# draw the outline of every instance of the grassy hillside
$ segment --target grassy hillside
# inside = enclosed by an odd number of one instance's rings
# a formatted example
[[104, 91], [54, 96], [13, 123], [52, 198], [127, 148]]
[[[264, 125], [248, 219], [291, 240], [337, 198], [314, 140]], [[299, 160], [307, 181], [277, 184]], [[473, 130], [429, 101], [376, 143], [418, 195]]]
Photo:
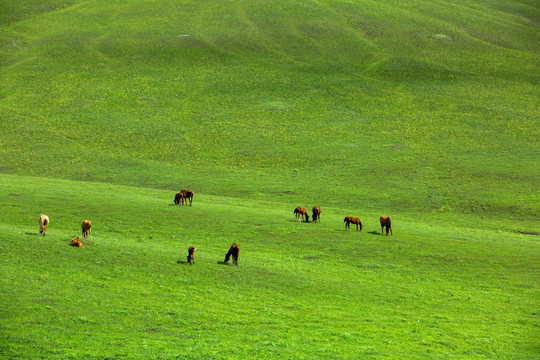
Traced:
[[[0, 357], [237, 358], [537, 358], [538, 340], [540, 176], [539, 172], [540, 8], [536, 1], [328, 1], [133, 1], [14, 1], [0, 0], [0, 274], [1, 318], [8, 320], [0, 328]], [[94, 242], [79, 250], [66, 246], [86, 217], [94, 223]], [[292, 210], [297, 206], [322, 206], [322, 224], [296, 224]], [[230, 243], [237, 241], [243, 247], [239, 268], [219, 264]], [[172, 207], [173, 194], [183, 187], [196, 191], [193, 208]], [[362, 235], [343, 231], [343, 216], [359, 215], [367, 226]], [[379, 237], [377, 219], [383, 212], [393, 217], [394, 237]], [[37, 218], [42, 211], [52, 218], [48, 237], [37, 237]], [[188, 245], [198, 245], [195, 267], [183, 265]], [[238, 347], [231, 346], [233, 333]]]

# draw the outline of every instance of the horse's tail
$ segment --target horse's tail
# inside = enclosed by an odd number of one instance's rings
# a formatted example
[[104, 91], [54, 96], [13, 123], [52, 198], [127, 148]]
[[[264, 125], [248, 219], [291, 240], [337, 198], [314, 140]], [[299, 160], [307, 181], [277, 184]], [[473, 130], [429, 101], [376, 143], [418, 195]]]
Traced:
[[46, 217], [43, 222], [43, 226], [46, 227], [48, 224], [48, 220]]

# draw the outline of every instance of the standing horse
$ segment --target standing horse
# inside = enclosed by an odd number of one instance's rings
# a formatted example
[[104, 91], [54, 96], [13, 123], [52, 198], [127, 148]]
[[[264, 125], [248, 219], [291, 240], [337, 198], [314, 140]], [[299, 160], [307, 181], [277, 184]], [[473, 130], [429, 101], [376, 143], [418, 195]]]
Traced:
[[320, 222], [320, 218], [321, 210], [319, 206], [314, 206], [312, 209], [312, 221], [315, 222]]
[[309, 220], [309, 216], [305, 208], [301, 207], [297, 207], [296, 209], [295, 207], [294, 214], [296, 215], [296, 219], [299, 221], [303, 221], [308, 222]]
[[47, 215], [41, 214], [40, 218], [39, 216], [40, 234], [42, 234], [44, 237], [46, 234], [46, 230], [49, 223], [49, 218]]
[[84, 220], [81, 225], [82, 231], [82, 235], [84, 239], [87, 239], [89, 235], [90, 239], [91, 237], [91, 224], [89, 220]]
[[393, 236], [391, 225], [391, 220], [388, 216], [384, 215], [380, 217], [381, 230], [381, 234], [383, 234], [383, 228], [387, 229], [386, 230], [386, 234], [388, 237], [389, 231]]
[[234, 265], [238, 265], [238, 260], [240, 249], [239, 245], [238, 245], [235, 243], [233, 243], [225, 257], [224, 263], [225, 262], [226, 264], [229, 260], [232, 255]]
[[181, 193], [184, 195], [182, 201], [182, 206], [185, 200], [187, 206], [188, 199], [189, 201], [189, 206], [192, 206], [192, 202], [194, 194], [192, 190], [181, 189]]
[[356, 224], [356, 231], [359, 231], [359, 227], [361, 232], [363, 228], [363, 225], [360, 219], [356, 217], [348, 216], [344, 218], [344, 219], [346, 230], [347, 228], [350, 232], [350, 225], [351, 223]]
[[183, 205], [185, 194], [181, 192], [177, 193], [176, 194], [174, 200], [174, 204], [176, 205], [180, 205], [178, 204], [182, 203], [182, 205]]
[[194, 251], [198, 248], [190, 246], [188, 249], [188, 253], [187, 260], [190, 265], [192, 265], [194, 262]]

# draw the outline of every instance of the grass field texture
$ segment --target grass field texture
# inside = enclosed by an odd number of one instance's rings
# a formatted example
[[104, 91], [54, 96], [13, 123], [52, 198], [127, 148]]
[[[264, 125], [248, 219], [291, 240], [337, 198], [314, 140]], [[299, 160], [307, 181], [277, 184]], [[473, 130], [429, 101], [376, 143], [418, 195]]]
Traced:
[[[389, 358], [536, 359], [540, 353], [539, 131], [540, 57], [539, 5], [533, 1], [313, 1], [119, 1], [0, 1], [0, 345], [0, 359], [60, 358], [218, 358]], [[294, 207], [322, 206], [321, 224], [295, 222]], [[86, 218], [93, 223], [93, 238], [80, 250], [68, 245]], [[195, 190], [193, 207], [173, 206], [174, 194], [184, 187]], [[234, 241], [242, 246], [238, 267], [223, 264], [224, 254]], [[343, 216], [359, 216], [366, 226], [361, 233], [344, 231]], [[392, 216], [394, 236], [381, 236], [378, 219], [381, 214]], [[42, 211], [52, 219], [46, 237], [39, 237], [37, 220]], [[197, 246], [194, 266], [186, 265], [187, 246]]]

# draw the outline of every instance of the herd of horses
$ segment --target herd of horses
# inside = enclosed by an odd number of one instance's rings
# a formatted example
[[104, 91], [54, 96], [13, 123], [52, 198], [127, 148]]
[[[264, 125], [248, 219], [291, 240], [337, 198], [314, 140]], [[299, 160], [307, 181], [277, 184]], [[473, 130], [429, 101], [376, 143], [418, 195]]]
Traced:
[[[71, 245], [75, 247], [83, 247], [83, 240], [91, 239], [91, 222], [88, 220], [84, 220], [81, 225], [82, 235], [82, 239], [75, 237], [72, 240]], [[192, 203], [194, 194], [192, 190], [184, 189], [174, 195], [174, 205], [186, 205], [192, 206]], [[240, 246], [234, 242], [225, 256], [224, 263], [228, 263], [231, 257], [234, 265], [238, 265], [238, 259], [240, 251]], [[356, 231], [362, 231], [363, 225], [361, 221], [358, 217], [350, 216], [346, 216], [344, 219], [346, 229], [350, 231], [350, 224], [356, 224]], [[388, 216], [384, 215], [380, 217], [381, 231], [381, 235], [385, 229], [387, 235], [392, 234], [391, 220]], [[309, 222], [309, 215], [307, 211], [304, 207], [296, 207], [294, 211], [297, 221]], [[50, 222], [49, 217], [42, 213], [39, 218], [40, 233], [45, 237], [47, 228]], [[321, 209], [318, 205], [312, 208], [312, 221], [315, 223], [320, 222]], [[187, 264], [194, 265], [194, 255], [196, 247], [190, 246], [188, 249]]]
[[[350, 216], [346, 216], [344, 219], [345, 224], [345, 228], [350, 231], [350, 224], [356, 224], [356, 231], [362, 231], [363, 225], [361, 221], [358, 217]], [[380, 217], [381, 231], [381, 235], [385, 229], [386, 231], [386, 235], [392, 234], [393, 236], [391, 225], [391, 220], [388, 216], [384, 215]], [[295, 207], [294, 212], [297, 221], [309, 222], [309, 215], [307, 211], [304, 207]], [[321, 208], [318, 206], [314, 206], [312, 209], [312, 222], [320, 222]]]

